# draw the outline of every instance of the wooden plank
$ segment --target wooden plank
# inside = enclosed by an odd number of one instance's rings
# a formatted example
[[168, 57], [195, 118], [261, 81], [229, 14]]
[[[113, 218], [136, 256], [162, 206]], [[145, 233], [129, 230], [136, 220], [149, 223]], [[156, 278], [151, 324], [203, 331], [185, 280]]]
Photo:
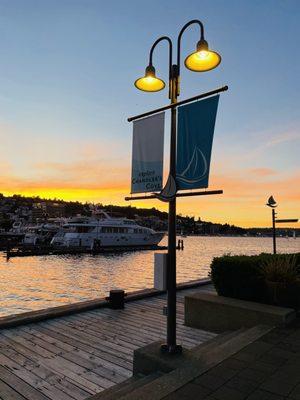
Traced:
[[[126, 378], [131, 376], [131, 372], [128, 368], [124, 368], [120, 366], [101, 358], [94, 354], [90, 354], [83, 351], [73, 346], [69, 346], [72, 350], [64, 353], [62, 356], [71, 362], [72, 359], [76, 363], [87, 368], [94, 369], [96, 367], [100, 375], [109, 378], [110, 374], [113, 381], [118, 383], [122, 378], [126, 377]], [[100, 374], [100, 369], [97, 367], [103, 367], [106, 369], [102, 371], [104, 375]], [[89, 364], [85, 363], [85, 362], [86, 359]], [[27, 328], [28, 331], [31, 328]], [[85, 364], [82, 363], [83, 360]]]
[[[39, 355], [32, 352], [27, 348], [23, 346], [18, 346], [18, 351], [22, 354], [31, 358], [40, 364], [53, 371], [60, 373], [69, 378], [78, 384], [81, 384], [81, 387], [88, 391], [92, 394], [96, 393], [104, 389], [107, 385], [103, 386], [99, 385], [95, 385], [94, 383], [89, 381], [85, 378], [83, 372], [80, 376], [78, 373], [78, 368], [75, 372], [73, 368], [69, 369], [63, 362], [56, 362], [59, 361], [51, 358], [45, 359], [41, 358]], [[14, 344], [14, 340], [11, 340], [13, 346]], [[19, 342], [15, 342], [17, 346]]]
[[42, 339], [46, 342], [48, 342], [66, 351], [72, 351], [76, 349], [76, 347], [56, 339], [50, 336], [49, 335], [39, 331], [37, 328], [38, 328], [38, 324], [37, 324], [33, 326], [32, 325], [28, 325], [17, 329], [22, 329], [22, 331], [29, 333], [41, 339]]
[[[135, 328], [140, 327], [141, 329], [155, 333], [159, 332], [165, 325], [165, 321], [163, 318], [159, 324], [157, 324], [153, 321], [145, 318], [138, 318], [130, 313], [120, 313], [118, 314], [113, 315], [111, 314], [107, 314], [107, 321], [111, 323], [112, 324], [116, 322], [121, 323], [126, 327], [128, 323], [128, 326], [134, 326]], [[95, 314], [95, 317], [98, 317], [98, 314]]]
[[106, 360], [102, 359], [102, 358], [95, 355], [92, 355], [83, 351], [79, 349], [71, 353], [68, 354], [70, 357], [74, 355], [76, 357], [80, 356], [82, 359], [91, 360], [94, 362], [92, 363], [97, 365], [91, 368], [92, 369], [96, 368], [99, 372], [100, 371], [99, 367], [107, 369], [106, 370], [110, 372], [107, 376], [111, 375], [116, 376], [116, 382], [120, 381], [119, 377], [120, 375], [120, 378], [127, 378], [131, 376], [132, 375], [131, 371], [127, 369]]
[[31, 350], [40, 355], [41, 357], [46, 358], [50, 358], [54, 355], [53, 354], [52, 352], [46, 350], [38, 345], [36, 345], [23, 338], [17, 334], [16, 335], [13, 331], [7, 330], [3, 330], [2, 332], [1, 330], [1, 335], [5, 336], [14, 340], [26, 347], [30, 350]]
[[[89, 322], [89, 328], [95, 330], [99, 330], [100, 325], [102, 331], [105, 327], [105, 332], [112, 335], [118, 335], [121, 330], [123, 334], [122, 336], [126, 337], [130, 341], [140, 347], [142, 347], [149, 343], [152, 337], [155, 341], [157, 338], [157, 333], [153, 334], [145, 329], [144, 331], [139, 329], [133, 328], [127, 325], [117, 323], [116, 321], [111, 322], [107, 321], [102, 318], [98, 319], [98, 316], [85, 316], [85, 320]], [[135, 339], [138, 338], [138, 341]]]
[[103, 319], [97, 320], [92, 316], [82, 315], [81, 313], [80, 317], [72, 318], [68, 317], [68, 321], [72, 321], [72, 324], [81, 324], [91, 329], [103, 332], [103, 334], [111, 336], [113, 338], [117, 337], [132, 344], [133, 342], [137, 346], [141, 347], [145, 345], [146, 341], [139, 336], [132, 337], [132, 334], [131, 336], [123, 325], [122, 330], [115, 330], [115, 326], [108, 322]]
[[[161, 321], [161, 324], [154, 323], [152, 319], [149, 317], [144, 316], [142, 319], [138, 314], [138, 318], [134, 313], [121, 314], [121, 313], [117, 315], [117, 321], [124, 321], [124, 327], [129, 325], [133, 326], [138, 329], [144, 329], [147, 333], [151, 332], [163, 334], [165, 335], [166, 330], [166, 321], [164, 320]], [[182, 326], [178, 326], [178, 337], [184, 336], [187, 342], [191, 341], [191, 345], [199, 344], [199, 340], [201, 342], [207, 338], [214, 337], [214, 334], [208, 336], [206, 332], [204, 338], [203, 336], [204, 331], [200, 331], [197, 334], [197, 330], [189, 327]], [[111, 322], [113, 319], [111, 316], [110, 318]], [[97, 314], [94, 315], [97, 317]]]
[[122, 371], [122, 374], [115, 369], [112, 364], [110, 369], [104, 366], [101, 361], [97, 362], [99, 359], [94, 356], [87, 355], [79, 350], [75, 351], [77, 352], [72, 353], [68, 353], [65, 358], [68, 361], [72, 362], [85, 368], [86, 368], [86, 371], [97, 371], [96, 374], [105, 379], [109, 381], [114, 383], [118, 383], [131, 376], [131, 373], [126, 370]]
[[37, 346], [44, 349], [45, 350], [53, 355], [64, 355], [62, 354], [69, 352], [67, 351], [62, 349], [51, 343], [33, 335], [32, 334], [27, 332], [22, 329], [18, 329], [17, 334], [17, 335], [12, 336], [14, 337], [19, 336], [17, 337], [22, 338], [33, 344], [34, 347]]
[[106, 351], [96, 349], [89, 345], [73, 339], [56, 331], [48, 330], [46, 327], [36, 326], [35, 329], [36, 330], [44, 332], [62, 342], [70, 344], [78, 349], [81, 349], [89, 354], [96, 355], [100, 357], [105, 360], [113, 362], [115, 365], [119, 365], [131, 371], [132, 369], [132, 363], [123, 359], [118, 357], [118, 355], [110, 353], [104, 352]]
[[86, 322], [79, 321], [77, 320], [73, 322], [74, 321], [68, 321], [68, 322], [64, 320], [63, 322], [69, 327], [73, 328], [77, 331], [88, 333], [88, 334], [106, 342], [112, 343], [115, 345], [121, 346], [123, 349], [125, 348], [131, 351], [135, 350], [140, 345], [138, 344], [134, 344], [127, 339], [127, 337], [125, 341], [119, 334], [111, 335], [110, 331], [108, 335], [101, 327], [98, 327], [98, 329], [92, 330]]
[[[26, 399], [35, 400], [46, 400], [50, 398], [42, 393], [41, 394], [42, 388], [37, 388], [37, 386], [33, 386], [29, 384], [24, 379], [17, 376], [18, 370], [13, 372], [4, 367], [5, 366], [0, 365], [0, 372], [1, 380], [11, 387], [15, 389], [19, 394], [23, 395]], [[26, 374], [24, 373], [19, 374], [26, 378]], [[33, 381], [37, 382], [35, 378], [33, 378]], [[29, 378], [30, 381], [32, 382], [32, 379]], [[43, 390], [47, 392], [49, 391]]]
[[[84, 390], [75, 384], [71, 382], [66, 379], [61, 379], [58, 387], [62, 389], [63, 391], [76, 400], [83, 400], [89, 397], [90, 397], [90, 393], [85, 390]], [[51, 384], [55, 384], [56, 387], [58, 385], [57, 381], [53, 382], [53, 378], [47, 381]]]
[[128, 349], [119, 345], [106, 341], [101, 342], [94, 337], [81, 331], [73, 329], [73, 330], [69, 327], [62, 323], [50, 321], [46, 326], [50, 329], [58, 329], [69, 336], [75, 339], [83, 341], [90, 344], [99, 349], [104, 348], [111, 351], [113, 350], [113, 355], [116, 352], [122, 353], [122, 357], [128, 360], [132, 359], [133, 350]]
[[[60, 362], [60, 360], [53, 359], [51, 360], [47, 360], [47, 362], [46, 366], [51, 369], [58, 373], [65, 374], [65, 376], [69, 378], [72, 382], [76, 382], [79, 385], [85, 390], [93, 394], [97, 393], [101, 391], [106, 388], [111, 386], [110, 383], [105, 385], [99, 383], [98, 381], [96, 385], [95, 383], [86, 378], [84, 373], [80, 374], [79, 374], [68, 368], [66, 368], [65, 364]], [[43, 365], [43, 361], [40, 363]]]
[[86, 398], [91, 394], [86, 391], [82, 390], [80, 387], [73, 383], [69, 382], [64, 375], [60, 374], [59, 375], [48, 369], [42, 366], [36, 362], [16, 352], [15, 350], [8, 346], [1, 346], [1, 353], [5, 355], [11, 359], [24, 368], [28, 370], [64, 392], [65, 392], [75, 399], [80, 400]]
[[77, 341], [87, 344], [96, 349], [104, 351], [110, 354], [114, 355], [118, 354], [118, 358], [119, 357], [127, 361], [132, 362], [133, 351], [126, 349], [121, 348], [121, 346], [115, 346], [109, 342], [104, 341], [94, 340], [96, 339], [87, 334], [85, 336], [84, 332], [73, 330], [72, 331], [64, 326], [49, 326], [48, 329], [55, 330]]
[[[81, 357], [85, 353], [77, 349], [74, 353], [68, 352], [62, 353], [59, 348], [51, 344], [51, 351], [58, 357], [54, 357], [61, 359], [61, 357], [66, 360], [72, 362], [74, 365], [72, 369], [73, 371], [76, 366], [84, 368], [77, 373], [82, 373], [87, 372], [84, 370], [90, 370], [97, 369], [97, 374], [101, 377], [107, 379], [112, 382], [117, 383], [132, 375], [126, 370], [122, 370], [122, 374], [117, 374], [116, 370], [110, 369], [104, 367], [100, 364], [96, 362], [96, 357], [90, 356]], [[19, 334], [23, 335], [26, 340], [30, 341], [34, 344], [38, 339], [38, 345], [43, 346], [44, 342], [41, 343], [40, 339], [37, 338], [24, 332], [20, 332], [21, 330], [19, 329]], [[47, 348], [49, 345], [46, 341]]]
[[[31, 361], [31, 365], [38, 365], [40, 368], [41, 366], [42, 361], [39, 356], [34, 353], [30, 352], [28, 349], [9, 339], [1, 337], [1, 342], [8, 343], [8, 345], [12, 345], [15, 350], [18, 351], [18, 354], [23, 356], [27, 358], [27, 359]], [[70, 379], [74, 378], [75, 377], [70, 377], [67, 372], [69, 371], [54, 371], [55, 374], [61, 375], [63, 378]], [[77, 375], [75, 381], [77, 386], [79, 386], [88, 391], [87, 385], [85, 385], [85, 381], [81, 387], [80, 379], [77, 379]], [[96, 390], [92, 390], [88, 393], [92, 394], [96, 393]], [[52, 373], [54, 372], [49, 368]], [[45, 366], [46, 369], [49, 366]], [[10, 349], [11, 351], [11, 346]]]
[[[154, 326], [161, 325], [162, 322], [166, 322], [164, 317], [163, 315], [159, 315], [151, 308], [147, 309], [147, 310], [135, 308], [131, 307], [130, 309], [125, 311], [126, 312], [119, 312], [118, 316], [122, 316], [127, 315], [131, 317], [132, 316], [136, 316], [139, 320], [151, 322]], [[178, 332], [190, 332], [196, 334], [196, 336], [199, 331], [199, 330], [185, 326], [183, 323], [184, 321], [179, 318], [178, 319]], [[212, 336], [210, 337], [214, 337], [215, 333], [205, 332], [206, 334]], [[92, 311], [93, 315], [98, 315], [97, 313], [93, 312]], [[107, 312], [103, 310], [103, 313]]]
[[[138, 324], [136, 324], [136, 325], [132, 327], [133, 332], [134, 332], [132, 337], [136, 336], [138, 333], [136, 332], [143, 332], [144, 336], [143, 337], [145, 343], [148, 344], [153, 341], [154, 341], [165, 338], [166, 332], [165, 328], [157, 329], [157, 328], [153, 331], [152, 332], [149, 328], [147, 331], [146, 327], [142, 330]], [[185, 336], [184, 341], [187, 346], [192, 347], [198, 344], [203, 340], [199, 341], [198, 337], [197, 340], [193, 340], [186, 337]], [[116, 325], [112, 323], [112, 327], [115, 329], [119, 329]], [[128, 326], [128, 321], [127, 321], [123, 324], [127, 326]], [[122, 330], [122, 325], [118, 327]], [[179, 335], [179, 339], [181, 337], [180, 333]], [[94, 327], [90, 327], [91, 330]], [[136, 346], [139, 347], [141, 346]]]
[[[27, 370], [9, 358], [1, 354], [0, 357], [0, 362], [2, 366], [3, 366], [25, 382], [32, 387], [36, 389], [51, 399], [54, 400], [60, 399], [61, 400], [71, 400], [70, 396], [65, 393], [53, 385], [48, 383], [44, 379], [37, 375], [36, 375], [31, 371]], [[4, 381], [5, 380], [2, 376], [0, 371], [0, 375]]]
[[[154, 329], [151, 323], [146, 323], [144, 320], [142, 324], [143, 328], [136, 324], [134, 320], [124, 319], [124, 323], [128, 328], [129, 323], [132, 328], [144, 333], [144, 339], [148, 341], [148, 344], [151, 340], [151, 338], [155, 340], [159, 338], [165, 337], [166, 331], [165, 324], [162, 324], [161, 327], [157, 327]], [[200, 343], [210, 337], [210, 336], [197, 335], [197, 336], [184, 331], [183, 329], [182, 333], [178, 328], [178, 338], [184, 340], [185, 343], [192, 347]]]
[[[60, 357], [57, 357], [52, 359], [47, 360], [46, 364], [50, 367], [59, 372], [65, 373], [67, 375], [71, 377], [76, 381], [76, 377], [78, 376], [82, 377], [89, 382], [86, 382], [87, 386], [94, 390], [95, 386], [90, 384], [92, 383], [96, 384], [98, 388], [95, 391], [103, 389], [108, 388], [114, 385], [114, 382], [103, 377], [97, 374], [93, 373], [89, 370]], [[92, 380], [88, 378], [88, 375], [93, 378]]]
[[[125, 333], [129, 333], [127, 340], [131, 340], [136, 346], [135, 339], [138, 335], [137, 326], [132, 328], [131, 335], [128, 331], [128, 324], [125, 323], [119, 326], [115, 321], [110, 323], [109, 324], [112, 333], [118, 331], [117, 327], [121, 328], [126, 325], [127, 332]], [[99, 324], [96, 316], [95, 318], [90, 317], [91, 319], [91, 323], [88, 328], [91, 332], [92, 329], [96, 334], [99, 330], [100, 326], [102, 331], [103, 325], [105, 324], [101, 318], [99, 320]], [[199, 335], [193, 335], [194, 339], [191, 334], [185, 337], [186, 342], [192, 344], [190, 345], [195, 345], [199, 343], [199, 338], [203, 338]], [[143, 340], [143, 345], [147, 344], [151, 341], [151, 337], [150, 333], [148, 329], [144, 329], [144, 335], [142, 336]], [[156, 339], [160, 336], [162, 332], [166, 332], [164, 328], [159, 330], [160, 334], [157, 334], [157, 329], [155, 330], [156, 334], [154, 339]], [[141, 346], [139, 342], [138, 347]], [[184, 334], [186, 333], [184, 328]], [[94, 325], [91, 324], [96, 324]], [[153, 334], [152, 337], [153, 339]]]
[[[137, 309], [135, 310], [131, 309], [129, 313], [130, 313], [130, 316], [134, 316], [138, 319], [146, 320], [154, 325], [156, 324], [161, 325], [162, 319], [162, 318], [155, 313], [156, 312], [150, 309], [146, 311]], [[194, 335], [196, 339], [198, 336], [199, 338], [199, 332], [201, 332], [201, 330], [200, 330], [183, 325], [183, 321], [178, 318], [177, 319], [178, 323], [177, 327], [177, 331], [180, 333], [181, 332], [186, 334], [190, 333]], [[206, 332], [206, 334], [208, 334], [212, 337], [217, 336], [213, 333]]]
[[4, 382], [1, 379], [0, 382], [0, 398], [4, 400], [23, 400], [26, 399], [8, 385]]

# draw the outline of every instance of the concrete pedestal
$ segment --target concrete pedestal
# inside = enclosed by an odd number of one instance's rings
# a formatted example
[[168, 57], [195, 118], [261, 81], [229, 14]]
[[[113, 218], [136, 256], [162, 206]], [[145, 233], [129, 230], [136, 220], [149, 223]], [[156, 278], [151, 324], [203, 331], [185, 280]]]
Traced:
[[185, 325], [219, 333], [242, 328], [249, 328], [261, 324], [272, 326], [286, 326], [296, 318], [296, 313], [293, 309], [258, 303], [225, 297], [212, 293], [196, 292], [185, 297]]
[[135, 375], [141, 373], [147, 375], [153, 372], [158, 371], [165, 372], [169, 372], [180, 367], [187, 361], [192, 359], [191, 354], [188, 350], [184, 349], [181, 354], [174, 354], [162, 353], [160, 349], [162, 342], [158, 341], [138, 349], [134, 351], [133, 374]]

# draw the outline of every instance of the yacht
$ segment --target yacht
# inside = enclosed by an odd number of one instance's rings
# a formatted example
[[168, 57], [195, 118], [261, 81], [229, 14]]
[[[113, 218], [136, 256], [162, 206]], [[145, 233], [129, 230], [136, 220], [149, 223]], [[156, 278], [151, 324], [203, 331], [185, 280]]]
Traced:
[[54, 235], [58, 232], [59, 228], [59, 226], [55, 224], [47, 223], [43, 223], [45, 224], [38, 224], [30, 226], [27, 226], [26, 229], [22, 243], [23, 245], [28, 246], [46, 245], [50, 243]]
[[133, 220], [122, 218], [111, 217], [107, 212], [101, 211], [91, 217], [74, 217], [61, 227], [55, 236], [51, 239], [51, 245], [55, 247], [81, 247], [94, 250], [100, 249], [102, 247], [145, 247], [158, 245], [164, 236], [164, 232], [156, 232], [152, 229], [140, 226]]

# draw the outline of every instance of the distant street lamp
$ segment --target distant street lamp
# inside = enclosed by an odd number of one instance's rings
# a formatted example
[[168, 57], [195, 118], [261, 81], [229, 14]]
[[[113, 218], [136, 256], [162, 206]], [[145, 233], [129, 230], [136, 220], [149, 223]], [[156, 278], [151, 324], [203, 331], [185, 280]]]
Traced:
[[[170, 38], [166, 36], [162, 36], [155, 41], [150, 50], [149, 57], [149, 63], [145, 71], [145, 75], [134, 82], [137, 89], [148, 92], [156, 92], [165, 88], [165, 82], [156, 76], [156, 72], [153, 63], [153, 52], [158, 43], [162, 41], [167, 41], [169, 45], [169, 97], [171, 104], [175, 104], [179, 95], [179, 91], [181, 56], [181, 39], [184, 32], [190, 25], [195, 24], [200, 27], [200, 39], [196, 46], [196, 51], [189, 55], [185, 60], [185, 65], [189, 70], [197, 72], [203, 72], [211, 70], [217, 67], [221, 61], [221, 56], [216, 52], [209, 49], [208, 43], [204, 37], [204, 28], [203, 23], [199, 20], [192, 20], [185, 24], [179, 33], [177, 40], [177, 62], [173, 65], [173, 44]], [[181, 352], [181, 346], [176, 345], [176, 194], [169, 202], [168, 233], [168, 253], [167, 276], [167, 304], [168, 308], [167, 319], [167, 344], [162, 346], [162, 350], [171, 353]], [[177, 112], [176, 107], [171, 107], [171, 127], [170, 150], [170, 163], [169, 180], [175, 183], [176, 175], [176, 120]]]
[[270, 196], [267, 203], [265, 204], [268, 206], [272, 209], [272, 222], [273, 240], [273, 254], [276, 254], [276, 228], [275, 224], [276, 214], [275, 209], [277, 206], [278, 205], [275, 200], [273, 196]]
[[273, 254], [276, 254], [276, 223], [297, 223], [298, 221], [299, 220], [295, 218], [283, 219], [278, 219], [276, 218], [277, 212], [276, 214], [275, 209], [277, 206], [278, 205], [273, 197], [274, 196], [270, 196], [266, 205], [272, 208], [272, 219], [273, 239]]

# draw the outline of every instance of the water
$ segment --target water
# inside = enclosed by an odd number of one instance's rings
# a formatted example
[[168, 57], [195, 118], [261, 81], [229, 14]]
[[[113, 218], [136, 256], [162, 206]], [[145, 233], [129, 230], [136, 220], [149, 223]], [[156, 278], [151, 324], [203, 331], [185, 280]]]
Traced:
[[[98, 298], [107, 295], [109, 290], [115, 288], [122, 288], [129, 291], [153, 287], [153, 267], [154, 251], [139, 251], [113, 255], [47, 256], [12, 258], [7, 262], [5, 258], [0, 256], [0, 316], [18, 313], [60, 305], [90, 299]], [[184, 239], [185, 251], [177, 251], [177, 281], [182, 282], [200, 278], [207, 277], [212, 258], [226, 253], [237, 254], [255, 254], [272, 251], [272, 238], [218, 237], [188, 237]], [[278, 238], [277, 243], [278, 252], [300, 252], [300, 238], [294, 239]], [[161, 243], [166, 245], [166, 239]]]

